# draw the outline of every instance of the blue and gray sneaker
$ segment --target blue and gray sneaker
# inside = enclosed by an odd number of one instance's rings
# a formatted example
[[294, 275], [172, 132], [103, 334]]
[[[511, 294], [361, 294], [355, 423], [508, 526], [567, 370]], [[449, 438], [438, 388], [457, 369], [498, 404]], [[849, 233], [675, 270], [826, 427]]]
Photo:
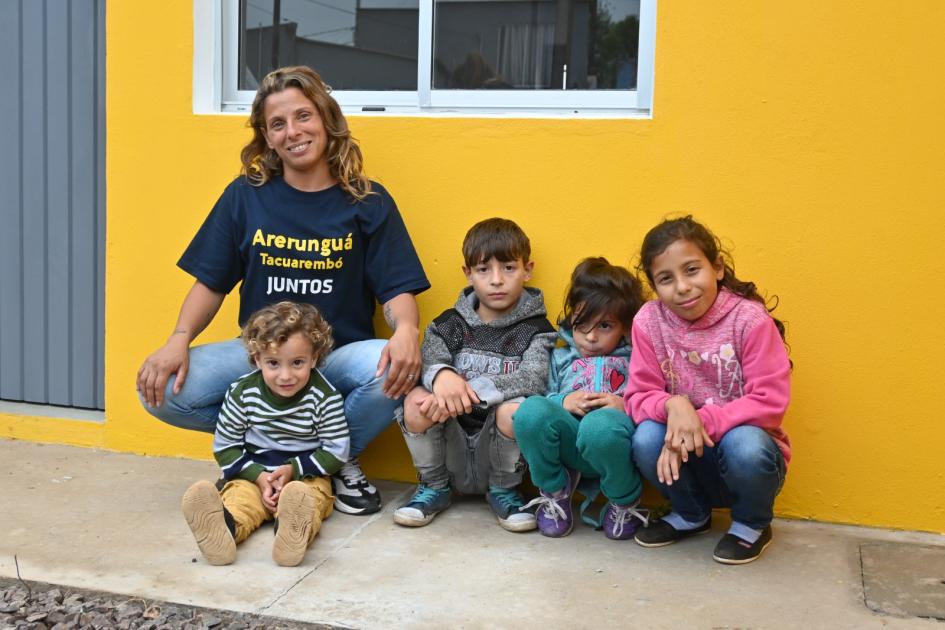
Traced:
[[432, 521], [437, 514], [450, 506], [451, 502], [451, 495], [449, 487], [441, 489], [435, 489], [420, 483], [410, 500], [394, 512], [393, 516], [394, 522], [404, 526], [419, 527], [426, 525]]
[[514, 488], [506, 489], [490, 485], [486, 498], [491, 509], [497, 518], [501, 527], [510, 532], [522, 532], [536, 529], [536, 521], [535, 514], [526, 508], [524, 500], [518, 490]]

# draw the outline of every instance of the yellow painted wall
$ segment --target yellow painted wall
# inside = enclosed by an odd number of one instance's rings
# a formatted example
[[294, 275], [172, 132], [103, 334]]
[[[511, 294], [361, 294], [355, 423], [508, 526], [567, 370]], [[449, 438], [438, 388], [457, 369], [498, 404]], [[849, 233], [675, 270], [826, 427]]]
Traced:
[[[800, 0], [789, 2], [662, 0], [658, 10], [654, 116], [652, 120], [536, 120], [351, 117], [351, 126], [364, 147], [369, 174], [387, 185], [397, 200], [435, 288], [420, 297], [424, 323], [452, 302], [461, 283], [459, 243], [469, 224], [497, 213], [519, 221], [532, 238], [537, 265], [534, 284], [546, 290], [551, 313], [559, 310], [566, 277], [576, 261], [589, 254], [629, 263], [644, 233], [666, 213], [690, 210], [733, 244], [738, 270], [781, 298], [778, 315], [787, 322], [795, 369], [792, 407], [785, 422], [796, 453], [776, 512], [785, 516], [945, 532], [945, 467], [942, 463], [942, 354], [945, 348], [941, 242], [945, 232], [945, 37], [945, 4], [938, 0], [835, 2]], [[169, 333], [190, 280], [174, 263], [224, 186], [238, 172], [238, 151], [247, 136], [241, 117], [191, 115], [192, 0], [170, 0], [158, 3], [110, 2], [107, 17], [107, 136], [106, 422], [102, 425], [0, 415], [0, 435], [162, 455], [209, 457], [209, 438], [162, 426], [139, 408], [133, 386], [138, 365]], [[398, 434], [391, 430], [365, 456], [368, 473], [407, 480], [414, 476]], [[217, 340], [235, 335], [236, 300], [231, 297], [202, 340]]]

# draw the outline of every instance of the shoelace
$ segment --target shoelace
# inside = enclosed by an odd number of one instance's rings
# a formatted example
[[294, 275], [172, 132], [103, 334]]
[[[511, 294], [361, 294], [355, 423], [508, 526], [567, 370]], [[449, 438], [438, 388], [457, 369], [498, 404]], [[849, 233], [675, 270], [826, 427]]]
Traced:
[[441, 491], [429, 487], [422, 484], [418, 486], [417, 490], [409, 503], [415, 503], [428, 504], [433, 502], [438, 496]]
[[517, 491], [509, 489], [490, 489], [490, 491], [503, 506], [511, 511], [518, 511], [523, 509], [521, 498]]
[[624, 526], [634, 515], [643, 522], [644, 527], [648, 526], [648, 520], [649, 510], [644, 509], [638, 510], [636, 505], [623, 507], [610, 503], [610, 511], [613, 515], [614, 527], [614, 534], [619, 537], [623, 532]]
[[566, 512], [554, 498], [548, 496], [540, 495], [522, 507], [522, 511], [532, 507], [537, 507], [537, 509], [542, 511], [545, 516], [555, 521], [565, 520], [567, 516]]
[[346, 486], [353, 487], [362, 486], [366, 486], [368, 482], [361, 469], [359, 464], [359, 460], [355, 458], [344, 464], [337, 474], [343, 479]]

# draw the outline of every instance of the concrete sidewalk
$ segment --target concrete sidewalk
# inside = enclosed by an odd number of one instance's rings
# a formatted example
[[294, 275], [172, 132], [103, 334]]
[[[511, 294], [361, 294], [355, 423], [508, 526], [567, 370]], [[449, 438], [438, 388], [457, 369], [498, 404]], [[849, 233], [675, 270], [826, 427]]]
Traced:
[[[347, 627], [380, 628], [628, 627], [759, 628], [945, 628], [934, 620], [874, 613], [865, 605], [861, 544], [899, 542], [933, 546], [931, 551], [945, 558], [945, 539], [938, 535], [776, 520], [774, 542], [759, 562], [739, 567], [722, 566], [711, 559], [711, 551], [727, 525], [718, 517], [711, 534], [661, 549], [644, 549], [631, 542], [615, 542], [579, 523], [568, 538], [553, 540], [534, 533], [513, 535], [500, 529], [482, 499], [464, 499], [423, 529], [406, 529], [392, 523], [391, 513], [413, 490], [405, 484], [379, 483], [386, 509], [367, 518], [336, 513], [328, 519], [301, 566], [294, 568], [275, 567], [270, 557], [272, 530], [265, 526], [240, 547], [235, 565], [216, 568], [205, 564], [179, 511], [180, 496], [192, 481], [217, 477], [215, 464], [190, 460], [144, 457], [62, 446], [0, 439], [3, 508], [0, 514], [0, 576], [15, 577], [14, 553], [23, 578], [201, 606], [249, 612]], [[941, 611], [945, 617], [945, 581]]]

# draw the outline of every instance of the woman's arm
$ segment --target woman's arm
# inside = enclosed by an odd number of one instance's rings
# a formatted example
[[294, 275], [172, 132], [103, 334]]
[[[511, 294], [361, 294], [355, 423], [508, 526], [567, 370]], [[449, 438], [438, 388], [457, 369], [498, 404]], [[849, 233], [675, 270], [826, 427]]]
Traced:
[[420, 373], [421, 361], [419, 342], [419, 312], [415, 296], [411, 293], [401, 293], [384, 303], [383, 310], [386, 321], [394, 332], [382, 351], [375, 376], [379, 377], [389, 368], [383, 389], [386, 396], [393, 399], [406, 395], [415, 384]]
[[145, 359], [137, 375], [137, 388], [149, 406], [154, 407], [163, 405], [166, 384], [171, 374], [177, 374], [173, 390], [177, 395], [185, 382], [189, 365], [188, 349], [191, 342], [202, 332], [215, 316], [224, 300], [225, 294], [214, 291], [198, 280], [194, 284], [183, 301], [175, 328], [165, 344]]

